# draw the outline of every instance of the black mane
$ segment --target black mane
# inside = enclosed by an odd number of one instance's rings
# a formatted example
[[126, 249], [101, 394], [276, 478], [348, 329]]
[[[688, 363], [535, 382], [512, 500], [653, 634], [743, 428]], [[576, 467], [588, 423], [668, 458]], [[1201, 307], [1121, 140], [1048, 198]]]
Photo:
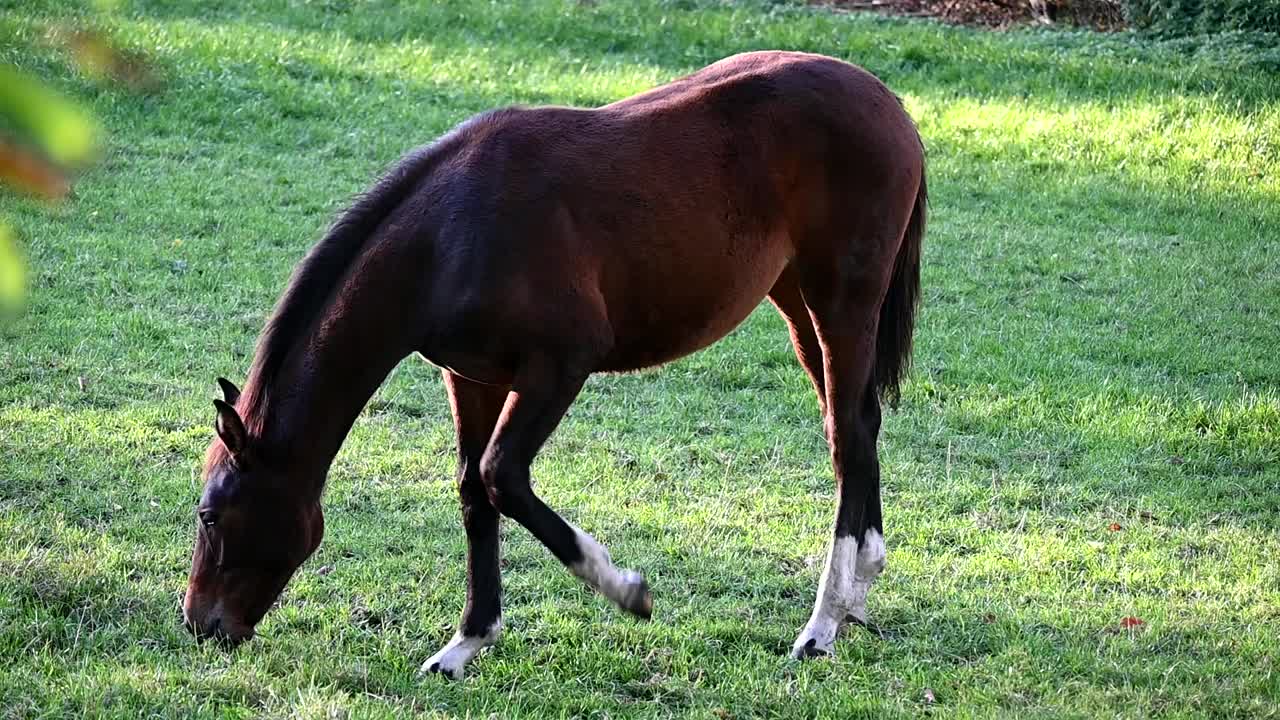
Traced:
[[[242, 414], [248, 409], [261, 409], [269, 393], [269, 389], [292, 349], [308, 335], [351, 265], [365, 248], [368, 240], [392, 211], [408, 197], [430, 166], [437, 143], [413, 150], [402, 158], [367, 191], [359, 195], [348, 209], [344, 211], [298, 265], [259, 338], [242, 401], [238, 404]], [[254, 417], [253, 422], [259, 426], [262, 418]]]

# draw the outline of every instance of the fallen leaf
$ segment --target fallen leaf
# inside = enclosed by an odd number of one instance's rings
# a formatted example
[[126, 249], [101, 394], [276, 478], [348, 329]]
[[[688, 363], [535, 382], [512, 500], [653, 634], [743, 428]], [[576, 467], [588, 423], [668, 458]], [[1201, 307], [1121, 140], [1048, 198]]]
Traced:
[[71, 190], [70, 180], [64, 172], [40, 156], [14, 144], [0, 140], [0, 180], [30, 194], [50, 200], [65, 198]]
[[1122, 530], [1122, 526], [1118, 523], [1112, 523], [1108, 526], [1108, 530], [1115, 532]]
[[142, 92], [154, 90], [160, 85], [159, 80], [145, 56], [119, 47], [111, 37], [91, 29], [59, 28], [50, 33], [50, 39], [54, 44], [63, 46], [69, 51], [75, 63], [88, 75], [121, 83], [133, 91]]

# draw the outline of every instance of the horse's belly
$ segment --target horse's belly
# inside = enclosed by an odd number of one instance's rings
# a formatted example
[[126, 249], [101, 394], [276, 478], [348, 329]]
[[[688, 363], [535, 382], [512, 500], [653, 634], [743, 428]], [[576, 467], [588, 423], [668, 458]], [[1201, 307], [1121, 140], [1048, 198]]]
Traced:
[[607, 372], [622, 372], [660, 365], [705, 348], [728, 334], [746, 319], [766, 296], [783, 269], [785, 260], [769, 260], [752, 264], [755, 271], [691, 276], [679, 272], [647, 283], [635, 283], [632, 287], [647, 287], [646, 292], [630, 292], [623, 302], [627, 308], [619, 308], [620, 303], [610, 302], [609, 315], [612, 322], [614, 346], [598, 369]]

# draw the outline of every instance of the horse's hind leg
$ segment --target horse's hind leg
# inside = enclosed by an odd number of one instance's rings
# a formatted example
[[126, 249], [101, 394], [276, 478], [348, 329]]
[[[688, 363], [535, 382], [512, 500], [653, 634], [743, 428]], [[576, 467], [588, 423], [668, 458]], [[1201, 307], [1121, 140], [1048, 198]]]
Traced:
[[480, 473], [481, 460], [508, 394], [509, 388], [475, 383], [446, 370], [443, 374], [455, 423], [458, 449], [458, 486], [467, 541], [467, 597], [458, 630], [445, 646], [422, 665], [421, 672], [440, 672], [457, 679], [461, 677], [464, 667], [480, 650], [496, 642], [501, 626], [501, 584], [499, 558], [499, 515], [488, 499]]
[[807, 285], [805, 297], [822, 351], [826, 405], [824, 427], [831, 451], [838, 492], [834, 537], [823, 570], [812, 615], [793, 645], [792, 656], [805, 657], [830, 653], [841, 625], [850, 621], [865, 622], [866, 592], [884, 567], [885, 549], [882, 533], [879, 463], [876, 446], [881, 417], [879, 397], [873, 380], [878, 318], [884, 283], [878, 278], [865, 277], [815, 285], [812, 293]]
[[813, 383], [818, 400], [821, 416], [826, 417], [826, 397], [822, 348], [820, 344], [808, 309], [802, 295], [796, 270], [788, 266], [781, 275], [769, 293], [769, 298], [787, 324], [796, 356]]

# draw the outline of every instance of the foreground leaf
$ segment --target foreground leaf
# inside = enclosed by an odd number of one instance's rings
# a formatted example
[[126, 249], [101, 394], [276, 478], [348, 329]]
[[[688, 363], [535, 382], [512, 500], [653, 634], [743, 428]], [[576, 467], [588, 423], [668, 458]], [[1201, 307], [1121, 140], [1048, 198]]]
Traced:
[[17, 247], [11, 226], [0, 222], [0, 311], [14, 312], [20, 308], [24, 299], [26, 282], [25, 263]]
[[39, 81], [8, 66], [0, 65], [0, 117], [17, 130], [29, 136], [53, 162], [68, 167], [83, 166], [92, 160], [96, 151], [98, 131], [95, 123], [77, 106], [69, 100], [43, 86]]

